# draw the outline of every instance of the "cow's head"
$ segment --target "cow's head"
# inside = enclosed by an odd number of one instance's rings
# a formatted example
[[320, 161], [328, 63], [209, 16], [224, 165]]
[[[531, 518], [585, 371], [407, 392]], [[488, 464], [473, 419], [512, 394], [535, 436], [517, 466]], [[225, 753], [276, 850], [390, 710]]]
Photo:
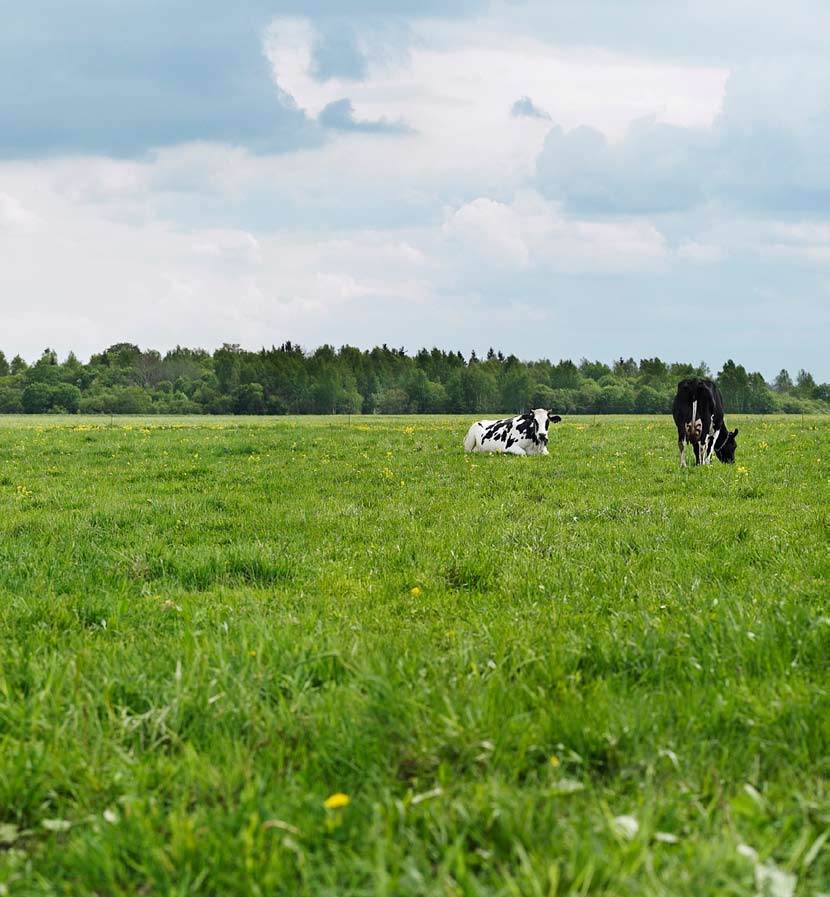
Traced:
[[735, 459], [736, 439], [738, 432], [737, 428], [729, 433], [727, 430], [727, 437], [723, 444], [718, 448], [716, 448], [715, 452], [720, 461], [724, 463], [733, 463]]
[[551, 423], [558, 423], [562, 418], [545, 409], [539, 408], [528, 412], [523, 416], [528, 418], [531, 423], [531, 437], [536, 441], [546, 445], [548, 438], [548, 428]]

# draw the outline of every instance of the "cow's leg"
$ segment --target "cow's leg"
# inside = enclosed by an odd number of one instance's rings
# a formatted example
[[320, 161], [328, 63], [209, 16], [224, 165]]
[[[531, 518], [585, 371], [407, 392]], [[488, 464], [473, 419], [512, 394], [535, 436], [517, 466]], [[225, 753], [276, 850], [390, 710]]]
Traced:
[[685, 468], [687, 466], [686, 461], [686, 447], [687, 443], [685, 438], [679, 439], [680, 457], [680, 464], [681, 468]]
[[714, 444], [713, 433], [714, 435], [714, 422], [713, 417], [710, 416], [708, 433], [706, 434], [705, 449], [705, 463], [710, 465], [712, 451]]
[[527, 454], [523, 448], [517, 444], [513, 444], [505, 447], [504, 452], [505, 453], [513, 455], [523, 456]]
[[704, 463], [708, 465], [711, 463], [711, 458], [714, 442], [713, 434], [711, 432], [706, 435], [704, 446]]
[[711, 459], [714, 452], [715, 448], [719, 435], [720, 429], [714, 431], [713, 435], [711, 437], [711, 443], [709, 448], [708, 461], [707, 463], [711, 463]]

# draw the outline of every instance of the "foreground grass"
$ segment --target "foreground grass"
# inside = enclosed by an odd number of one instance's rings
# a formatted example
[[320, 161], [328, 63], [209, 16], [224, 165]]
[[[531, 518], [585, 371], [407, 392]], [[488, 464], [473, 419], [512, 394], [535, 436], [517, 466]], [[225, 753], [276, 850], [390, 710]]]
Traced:
[[[820, 418], [730, 418], [741, 427], [737, 465], [679, 471], [672, 421], [665, 418], [572, 418], [554, 429], [550, 458], [464, 456], [459, 447], [468, 419], [141, 420], [6, 419], [0, 431], [0, 881], [12, 894], [709, 895], [756, 894], [765, 882], [811, 895], [830, 888], [830, 613], [827, 583], [830, 572], [830, 421]], [[337, 791], [351, 798], [342, 810], [325, 809], [324, 800]]]

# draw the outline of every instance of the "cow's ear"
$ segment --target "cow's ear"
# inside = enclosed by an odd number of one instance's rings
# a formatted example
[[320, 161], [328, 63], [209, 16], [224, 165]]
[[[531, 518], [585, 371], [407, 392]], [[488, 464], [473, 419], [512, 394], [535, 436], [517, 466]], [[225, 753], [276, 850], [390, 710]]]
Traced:
[[561, 417], [559, 415], [548, 413], [548, 419], [550, 423], [558, 423], [561, 421]]

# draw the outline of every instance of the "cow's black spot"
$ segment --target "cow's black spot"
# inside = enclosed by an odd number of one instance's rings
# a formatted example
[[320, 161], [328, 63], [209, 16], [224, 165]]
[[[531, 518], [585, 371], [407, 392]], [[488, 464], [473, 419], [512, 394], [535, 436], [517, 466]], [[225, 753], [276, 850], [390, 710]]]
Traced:
[[536, 441], [537, 423], [535, 415], [529, 413], [525, 413], [517, 418], [515, 422], [515, 430], [522, 436]]

